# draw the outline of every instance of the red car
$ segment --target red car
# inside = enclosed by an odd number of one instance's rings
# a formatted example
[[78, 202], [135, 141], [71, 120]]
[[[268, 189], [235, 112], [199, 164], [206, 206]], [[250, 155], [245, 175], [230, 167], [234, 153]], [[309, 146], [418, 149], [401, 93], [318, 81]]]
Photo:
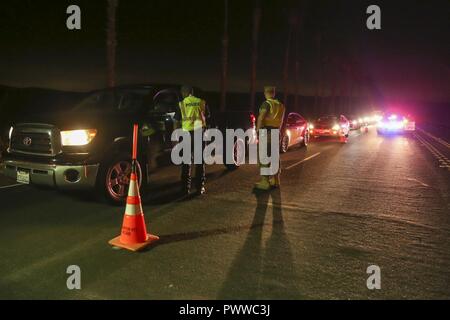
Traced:
[[285, 127], [281, 136], [280, 149], [281, 152], [284, 153], [288, 151], [288, 148], [294, 145], [299, 144], [302, 146], [307, 146], [309, 142], [309, 135], [308, 122], [300, 114], [292, 112], [288, 114]]
[[346, 143], [349, 134], [350, 126], [349, 120], [343, 115], [338, 116], [334, 115], [330, 115], [321, 117], [315, 121], [310, 127], [310, 133], [315, 139], [321, 137], [334, 137], [339, 138], [340, 142]]

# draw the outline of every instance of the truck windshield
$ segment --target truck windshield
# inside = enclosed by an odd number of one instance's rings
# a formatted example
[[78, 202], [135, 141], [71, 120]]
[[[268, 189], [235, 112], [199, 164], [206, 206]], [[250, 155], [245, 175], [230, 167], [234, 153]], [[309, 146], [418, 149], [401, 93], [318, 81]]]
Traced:
[[91, 94], [81, 101], [74, 109], [76, 111], [112, 111], [129, 113], [130, 112], [135, 112], [142, 109], [146, 100], [150, 94], [150, 89], [130, 89], [128, 90], [109, 90], [96, 92]]

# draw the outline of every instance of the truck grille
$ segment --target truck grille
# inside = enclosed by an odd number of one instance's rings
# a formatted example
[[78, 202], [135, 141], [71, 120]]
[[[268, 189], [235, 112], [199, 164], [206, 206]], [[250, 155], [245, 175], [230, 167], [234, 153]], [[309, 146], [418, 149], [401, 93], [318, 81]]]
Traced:
[[52, 126], [44, 125], [19, 125], [13, 128], [10, 144], [10, 151], [12, 152], [36, 155], [53, 156], [58, 153], [60, 146], [60, 138], [55, 134], [57, 130], [55, 130]]

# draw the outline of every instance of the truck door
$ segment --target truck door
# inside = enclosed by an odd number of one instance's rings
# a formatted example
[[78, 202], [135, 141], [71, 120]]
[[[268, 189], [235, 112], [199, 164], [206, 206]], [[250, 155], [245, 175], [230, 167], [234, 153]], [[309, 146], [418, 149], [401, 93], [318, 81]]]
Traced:
[[159, 130], [161, 130], [162, 134], [164, 150], [167, 151], [171, 151], [172, 147], [171, 136], [174, 129], [174, 125], [175, 121], [174, 117], [176, 112], [179, 107], [178, 105], [180, 100], [177, 90], [173, 89], [165, 89], [156, 93], [153, 98], [153, 102], [154, 108], [150, 111], [153, 118], [158, 124]]
[[171, 164], [170, 163], [170, 156], [172, 148], [171, 136], [174, 129], [174, 118], [176, 110], [178, 107], [178, 95], [176, 90], [168, 89], [154, 91], [144, 98], [145, 117], [145, 121], [142, 133], [147, 145], [147, 157], [148, 161], [147, 168], [149, 173], [156, 171], [159, 167]]

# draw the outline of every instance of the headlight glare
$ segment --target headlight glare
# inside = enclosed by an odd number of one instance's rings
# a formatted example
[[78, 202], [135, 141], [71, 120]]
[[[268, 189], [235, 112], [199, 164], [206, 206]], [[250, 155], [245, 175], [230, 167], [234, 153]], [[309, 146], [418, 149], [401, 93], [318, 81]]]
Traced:
[[87, 129], [85, 130], [79, 130], [61, 131], [61, 142], [63, 146], [81, 146], [89, 144], [94, 138], [97, 134], [97, 130], [93, 129]]

